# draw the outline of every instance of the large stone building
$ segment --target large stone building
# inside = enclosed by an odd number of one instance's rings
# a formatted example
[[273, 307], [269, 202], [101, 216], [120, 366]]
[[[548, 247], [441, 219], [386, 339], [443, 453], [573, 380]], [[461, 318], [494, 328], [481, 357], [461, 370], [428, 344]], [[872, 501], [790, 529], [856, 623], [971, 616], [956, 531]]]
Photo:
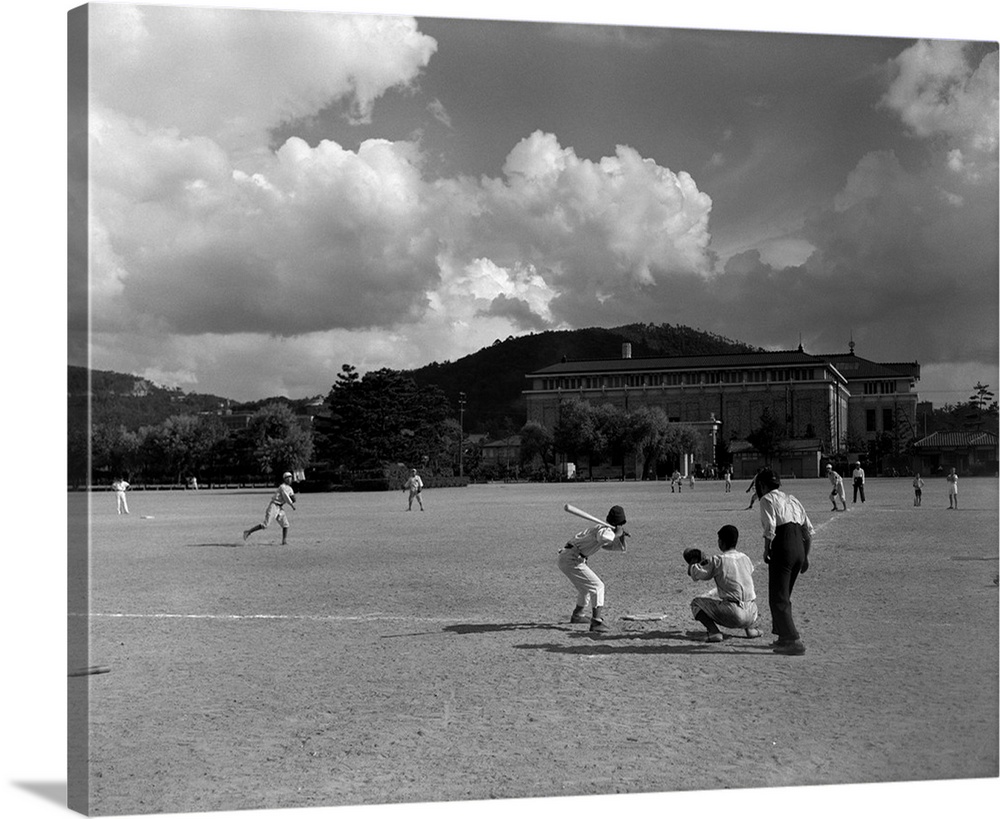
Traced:
[[[661, 406], [671, 421], [692, 425], [703, 434], [700, 461], [714, 463], [718, 441], [741, 442], [759, 425], [766, 411], [783, 423], [796, 461], [783, 470], [803, 476], [819, 476], [822, 460], [845, 450], [849, 443], [868, 442], [884, 431], [893, 434], [903, 445], [913, 437], [917, 398], [913, 390], [919, 377], [919, 364], [880, 364], [855, 356], [852, 342], [850, 352], [842, 355], [811, 355], [802, 350], [689, 356], [632, 358], [630, 344], [623, 345], [621, 358], [590, 360], [566, 360], [527, 374], [526, 417], [551, 430], [558, 423], [561, 403], [573, 397], [595, 405], [610, 404], [626, 410], [644, 406]], [[756, 468], [757, 462], [742, 457], [735, 477]], [[685, 471], [692, 465], [693, 457], [684, 457], [682, 466]]]

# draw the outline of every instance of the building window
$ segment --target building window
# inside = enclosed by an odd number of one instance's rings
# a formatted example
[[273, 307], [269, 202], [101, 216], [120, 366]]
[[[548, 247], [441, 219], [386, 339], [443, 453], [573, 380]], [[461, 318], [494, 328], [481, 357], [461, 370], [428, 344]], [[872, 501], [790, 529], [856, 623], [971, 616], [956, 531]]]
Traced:
[[876, 421], [876, 412], [873, 408], [866, 410], [866, 432], [877, 432]]
[[892, 409], [883, 409], [883, 422], [882, 429], [887, 432], [894, 430], [894, 414]]

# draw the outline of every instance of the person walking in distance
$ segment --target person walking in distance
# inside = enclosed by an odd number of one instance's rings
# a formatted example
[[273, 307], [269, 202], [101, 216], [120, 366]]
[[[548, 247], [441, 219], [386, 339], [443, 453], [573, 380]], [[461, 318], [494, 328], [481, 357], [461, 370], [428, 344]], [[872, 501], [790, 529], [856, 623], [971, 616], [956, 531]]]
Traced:
[[292, 488], [293, 476], [291, 472], [284, 472], [282, 482], [278, 485], [265, 510], [263, 521], [242, 533], [244, 542], [255, 532], [266, 529], [273, 520], [281, 526], [282, 533], [281, 545], [287, 545], [287, 539], [289, 523], [284, 507], [289, 505], [294, 511], [296, 498]]
[[857, 502], [859, 495], [862, 503], [865, 503], [865, 473], [860, 462], [856, 462], [852, 473], [853, 485], [853, 503]]
[[772, 622], [772, 631], [778, 636], [772, 646], [775, 652], [792, 655], [803, 655], [806, 649], [792, 617], [791, 595], [798, 575], [808, 570], [811, 541], [814, 529], [803, 506], [795, 497], [780, 490], [780, 479], [771, 469], [764, 469], [757, 475], [755, 491], [759, 500], [764, 544], [763, 560], [768, 566], [768, 599]]
[[413, 468], [409, 477], [404, 484], [403, 491], [409, 492], [408, 505], [408, 511], [412, 511], [412, 504], [415, 498], [417, 500], [420, 510], [424, 511], [421, 494], [423, 486], [423, 482], [416, 469]]
[[755, 491], [756, 483], [756, 477], [762, 470], [758, 469], [744, 493], [750, 493], [750, 501], [747, 510], [752, 510], [756, 497]]
[[828, 464], [826, 468], [827, 476], [831, 483], [832, 489], [830, 493], [830, 497], [833, 504], [832, 511], [839, 511], [837, 504], [838, 497], [843, 505], [843, 510], [846, 511], [847, 507], [842, 476], [833, 469], [832, 464]]
[[924, 483], [919, 472], [914, 475], [913, 481], [914, 495], [914, 501], [913, 505], [917, 507], [921, 505], [922, 497], [922, 488]]
[[570, 623], [582, 623], [589, 622], [585, 612], [588, 607], [593, 608], [589, 620], [591, 632], [606, 632], [610, 631], [604, 620], [605, 584], [588, 565], [588, 558], [603, 550], [626, 552], [625, 538], [630, 535], [624, 529], [626, 519], [623, 507], [616, 505], [610, 509], [606, 518], [608, 525], [596, 525], [576, 534], [558, 553], [558, 568], [569, 580], [577, 591], [577, 603], [570, 617]]
[[128, 515], [129, 511], [125, 492], [129, 489], [130, 485], [127, 481], [118, 476], [112, 483], [112, 488], [116, 495], [117, 513], [119, 515], [123, 514]]
[[949, 509], [958, 509], [958, 477], [954, 466], [946, 477], [948, 485]]

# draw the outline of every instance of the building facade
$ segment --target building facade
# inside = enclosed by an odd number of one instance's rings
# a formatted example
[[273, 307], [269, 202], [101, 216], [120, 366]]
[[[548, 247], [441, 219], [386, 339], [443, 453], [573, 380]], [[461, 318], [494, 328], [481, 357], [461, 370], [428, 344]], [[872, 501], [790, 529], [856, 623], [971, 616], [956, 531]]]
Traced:
[[[630, 345], [624, 344], [620, 359], [565, 360], [526, 375], [528, 386], [525, 392], [527, 419], [552, 430], [559, 421], [561, 405], [568, 399], [584, 400], [597, 407], [606, 403], [628, 411], [643, 406], [661, 406], [670, 421], [691, 425], [703, 433], [701, 462], [714, 463], [717, 441], [742, 442], [759, 426], [765, 411], [784, 424], [785, 434], [798, 451], [808, 441], [812, 453], [796, 455], [804, 476], [818, 476], [822, 456], [842, 452], [850, 440], [866, 440], [891, 426], [894, 430], [909, 429], [909, 440], [913, 435], [917, 396], [912, 390], [919, 375], [919, 365], [880, 365], [855, 356], [853, 349], [846, 355], [817, 356], [798, 350], [690, 356], [632, 358]], [[740, 458], [744, 471], [752, 468], [748, 459]]]

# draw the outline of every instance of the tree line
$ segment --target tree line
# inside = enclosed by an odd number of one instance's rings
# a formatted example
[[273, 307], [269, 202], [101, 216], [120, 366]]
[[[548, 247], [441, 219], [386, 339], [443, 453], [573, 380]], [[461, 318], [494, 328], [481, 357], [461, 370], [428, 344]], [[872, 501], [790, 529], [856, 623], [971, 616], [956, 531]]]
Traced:
[[383, 368], [361, 376], [354, 367], [345, 363], [325, 399], [321, 411], [307, 420], [286, 403], [268, 402], [248, 415], [245, 425], [234, 428], [215, 412], [182, 413], [133, 429], [112, 419], [92, 425], [88, 439], [85, 427], [71, 428], [69, 439], [69, 478], [72, 485], [108, 483], [120, 475], [131, 482], [184, 484], [193, 477], [203, 484], [276, 480], [284, 470], [305, 470], [308, 476], [322, 476], [341, 484], [359, 476], [380, 474], [389, 466], [417, 466], [430, 475], [464, 475], [474, 480], [513, 477], [552, 479], [558, 478], [557, 453], [572, 461], [585, 457], [590, 469], [605, 462], [621, 463], [623, 477], [625, 453], [640, 452], [642, 477], [650, 477], [661, 460], [698, 450], [701, 440], [692, 427], [669, 422], [662, 409], [645, 407], [627, 412], [611, 405], [595, 406], [580, 400], [565, 401], [558, 424], [551, 431], [532, 421], [518, 428], [508, 423], [496, 435], [519, 436], [521, 445], [515, 461], [500, 464], [483, 459], [481, 443], [473, 443], [462, 428], [459, 407], [436, 385], [421, 385], [405, 373]]
[[312, 460], [314, 450], [313, 435], [287, 405], [272, 402], [249, 416], [245, 427], [230, 429], [219, 415], [213, 413], [175, 414], [156, 424], [144, 425], [131, 431], [122, 423], [104, 422], [93, 425], [88, 441], [85, 429], [70, 430], [68, 455], [69, 481], [71, 485], [108, 483], [116, 477], [124, 477], [133, 483], [185, 483], [193, 477], [204, 483], [248, 482], [273, 479], [287, 469], [301, 469]]
[[[464, 475], [474, 480], [516, 477], [539, 480], [559, 479], [559, 462], [585, 463], [591, 478], [595, 467], [609, 464], [619, 468], [622, 479], [634, 467], [637, 478], [650, 479], [675, 466], [686, 452], [705, 462], [728, 463], [727, 445], [720, 442], [718, 452], [703, 452], [704, 440], [690, 425], [670, 421], [662, 408], [645, 406], [628, 411], [611, 404], [593, 405], [581, 399], [569, 399], [561, 403], [557, 422], [551, 430], [533, 421], [517, 427], [508, 420], [491, 431], [494, 438], [521, 439], [517, 455], [500, 463], [483, 457], [482, 443], [473, 443], [463, 428], [458, 396], [449, 397], [438, 385], [420, 383], [406, 373], [385, 368], [360, 375], [354, 367], [345, 363], [316, 415], [303, 416], [304, 405], [275, 400], [261, 404], [247, 414], [245, 424], [235, 428], [214, 411], [180, 412], [161, 421], [132, 428], [108, 415], [88, 430], [72, 410], [69, 434], [69, 478], [72, 485], [108, 483], [119, 475], [134, 483], [183, 483], [195, 476], [202, 484], [274, 481], [284, 470], [301, 470], [345, 485], [360, 476], [383, 476], [387, 467], [416, 466], [429, 475]], [[969, 402], [935, 411], [935, 426], [996, 430], [998, 411], [990, 386], [977, 383]], [[767, 461], [781, 454], [787, 442], [783, 423], [766, 412], [747, 439]], [[868, 442], [873, 456], [880, 443]], [[885, 441], [887, 451], [899, 442]]]

